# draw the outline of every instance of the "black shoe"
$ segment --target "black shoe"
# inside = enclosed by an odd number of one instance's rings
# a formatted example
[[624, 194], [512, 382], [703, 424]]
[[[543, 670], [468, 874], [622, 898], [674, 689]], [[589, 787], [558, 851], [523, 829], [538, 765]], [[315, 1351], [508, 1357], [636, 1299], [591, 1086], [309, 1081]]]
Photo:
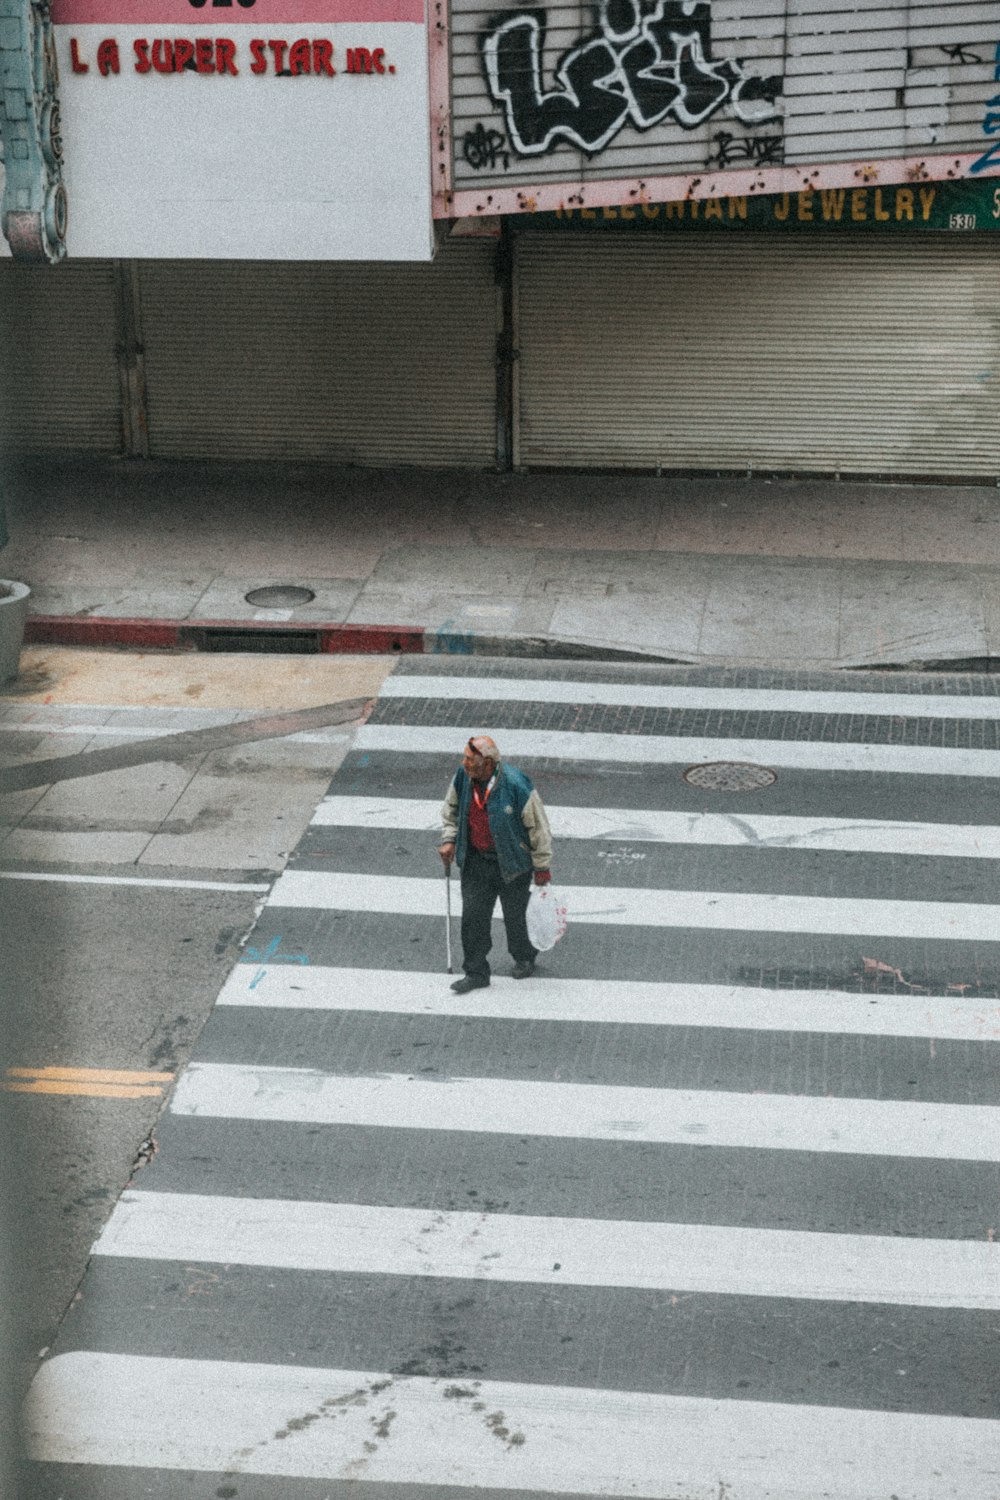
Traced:
[[478, 989], [488, 987], [490, 983], [490, 979], [466, 975], [452, 984], [451, 989], [454, 993], [462, 995]]
[[512, 977], [519, 980], [531, 977], [535, 971], [535, 960], [520, 961], [515, 964], [512, 973]]

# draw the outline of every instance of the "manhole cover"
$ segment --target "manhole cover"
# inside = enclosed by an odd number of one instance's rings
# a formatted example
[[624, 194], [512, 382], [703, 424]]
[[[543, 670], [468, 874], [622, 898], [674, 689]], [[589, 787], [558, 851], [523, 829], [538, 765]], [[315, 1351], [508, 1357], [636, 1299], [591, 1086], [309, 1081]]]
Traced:
[[267, 608], [289, 608], [310, 603], [315, 599], [315, 593], [307, 588], [289, 585], [271, 585], [251, 590], [245, 597], [245, 601], [256, 607]]
[[691, 766], [683, 774], [683, 779], [690, 784], [702, 789], [729, 792], [754, 790], [774, 784], [777, 774], [767, 767], [750, 763], [724, 762], [715, 762]]

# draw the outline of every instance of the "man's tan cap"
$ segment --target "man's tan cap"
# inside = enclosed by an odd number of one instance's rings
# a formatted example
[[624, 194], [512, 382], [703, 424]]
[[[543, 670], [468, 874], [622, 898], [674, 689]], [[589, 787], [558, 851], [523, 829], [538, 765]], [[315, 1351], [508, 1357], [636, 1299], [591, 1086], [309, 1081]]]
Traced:
[[501, 757], [499, 749], [491, 737], [484, 735], [471, 736], [468, 742], [469, 746], [480, 755], [499, 764]]

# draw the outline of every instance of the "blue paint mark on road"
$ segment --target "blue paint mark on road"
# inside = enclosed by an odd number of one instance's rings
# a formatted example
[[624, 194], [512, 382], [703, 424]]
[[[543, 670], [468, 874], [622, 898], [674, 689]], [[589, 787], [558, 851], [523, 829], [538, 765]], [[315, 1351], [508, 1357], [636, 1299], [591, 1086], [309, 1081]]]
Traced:
[[[263, 952], [253, 947], [248, 947], [245, 951], [245, 955], [239, 962], [244, 963], [254, 963], [262, 965], [249, 983], [249, 989], [254, 990], [265, 976], [267, 971], [265, 965], [276, 953], [282, 942], [282, 935], [278, 936], [272, 939]], [[301, 954], [284, 954], [281, 959], [281, 963], [308, 965], [309, 959], [307, 955]]]
[[471, 632], [453, 630], [454, 620], [450, 617], [441, 624], [434, 636], [433, 654], [472, 655], [474, 648], [473, 644], [474, 638]]
[[347, 785], [346, 789], [349, 794], [357, 791], [363, 785], [363, 774], [367, 771], [370, 760], [370, 754], [367, 752], [359, 756], [355, 769], [356, 773]]

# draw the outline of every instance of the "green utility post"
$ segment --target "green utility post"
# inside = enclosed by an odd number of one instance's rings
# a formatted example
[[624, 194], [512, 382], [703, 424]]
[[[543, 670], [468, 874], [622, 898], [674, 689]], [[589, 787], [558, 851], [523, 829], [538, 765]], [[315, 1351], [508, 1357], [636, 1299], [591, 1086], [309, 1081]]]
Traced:
[[[0, 0], [0, 139], [5, 177], [0, 213], [0, 226], [17, 261], [56, 263], [65, 256], [66, 196], [62, 178], [62, 149], [59, 126], [58, 73], [54, 34], [47, 0]], [[14, 1180], [9, 1168], [15, 1154], [7, 1108], [0, 1110], [0, 1308], [0, 1496], [26, 1494], [20, 1477], [22, 1472], [17, 1413], [19, 1395], [17, 1373], [23, 1354], [20, 1329], [14, 1317], [21, 1300], [14, 1287], [25, 1271], [17, 1254], [13, 1229], [17, 1206]], [[0, 547], [8, 541], [5, 508], [0, 494]], [[6, 1048], [0, 1044], [0, 1059]]]
[[[0, 227], [17, 261], [56, 263], [64, 257], [67, 210], [62, 171], [57, 56], [48, 0], [0, 0], [0, 145], [4, 168], [4, 188], [0, 209]], [[8, 538], [3, 498], [0, 494], [0, 547]]]
[[0, 0], [0, 127], [6, 183], [0, 208], [0, 225], [17, 260], [57, 262], [65, 255], [66, 197], [63, 182], [58, 93], [58, 70], [53, 29], [47, 0]]

